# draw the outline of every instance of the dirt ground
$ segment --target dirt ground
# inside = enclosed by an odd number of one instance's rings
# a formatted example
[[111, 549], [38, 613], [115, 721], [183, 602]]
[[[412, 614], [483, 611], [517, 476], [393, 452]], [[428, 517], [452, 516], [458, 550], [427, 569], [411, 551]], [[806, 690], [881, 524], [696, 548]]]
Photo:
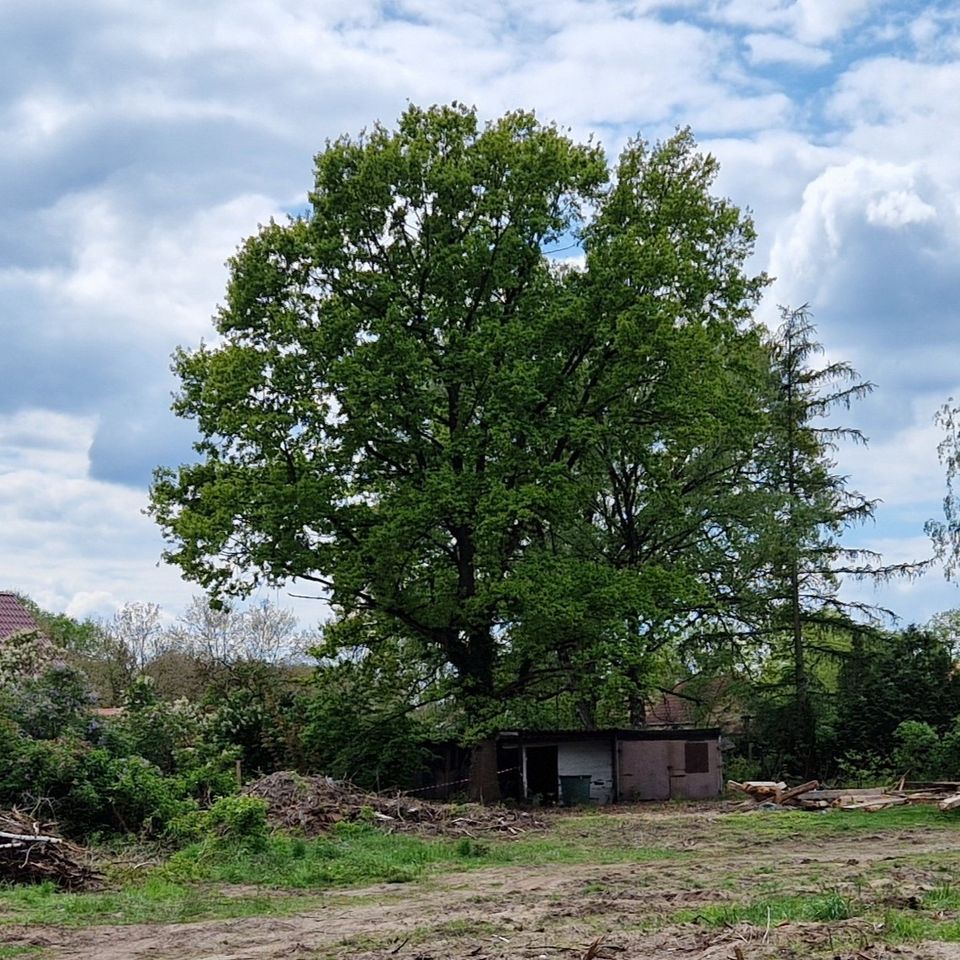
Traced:
[[[664, 857], [647, 862], [592, 865], [513, 866], [434, 875], [420, 884], [373, 886], [319, 896], [316, 908], [295, 916], [125, 926], [0, 928], [0, 942], [10, 948], [41, 947], [43, 957], [78, 960], [309, 960], [419, 960], [532, 958], [538, 960], [745, 960], [821, 957], [847, 960], [960, 960], [960, 944], [883, 945], [884, 931], [863, 918], [820, 923], [706, 925], [695, 921], [696, 911], [707, 905], [743, 903], [766, 895], [840, 893], [882, 909], [909, 909], [925, 891], [960, 880], [960, 833], [950, 828], [925, 828], [819, 838], [796, 836], [778, 839], [725, 829], [725, 817], [707, 809], [679, 815], [675, 809], [622, 811], [598, 837], [599, 846], [665, 850]], [[692, 920], [678, 921], [680, 911], [691, 911]]]

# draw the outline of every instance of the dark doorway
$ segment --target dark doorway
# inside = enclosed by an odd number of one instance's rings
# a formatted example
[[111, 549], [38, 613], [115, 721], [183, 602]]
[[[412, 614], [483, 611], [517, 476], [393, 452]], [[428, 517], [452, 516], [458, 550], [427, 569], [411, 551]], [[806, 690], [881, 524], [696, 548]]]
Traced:
[[532, 800], [538, 796], [541, 803], [550, 804], [558, 802], [558, 750], [557, 745], [526, 747], [526, 764], [527, 798]]
[[521, 764], [521, 749], [518, 743], [499, 743], [498, 748], [498, 756], [497, 761], [501, 798], [523, 799], [523, 794]]

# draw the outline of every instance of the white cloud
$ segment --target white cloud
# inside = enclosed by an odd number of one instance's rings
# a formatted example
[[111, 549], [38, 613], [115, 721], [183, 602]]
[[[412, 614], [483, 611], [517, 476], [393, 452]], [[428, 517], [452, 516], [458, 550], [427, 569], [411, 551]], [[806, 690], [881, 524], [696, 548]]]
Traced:
[[[867, 446], [846, 445], [841, 452], [842, 470], [850, 475], [852, 485], [869, 497], [881, 499], [883, 512], [902, 511], [913, 505], [922, 505], [917, 520], [918, 532], [926, 519], [938, 510], [944, 491], [943, 472], [937, 457], [937, 448], [943, 433], [932, 421], [937, 405], [936, 399], [913, 403], [907, 424], [874, 440]], [[843, 417], [842, 412], [835, 418], [839, 422]]]
[[936, 217], [936, 207], [920, 196], [917, 163], [903, 165], [856, 157], [847, 162], [829, 167], [807, 185], [800, 209], [779, 232], [771, 254], [771, 273], [781, 279], [781, 288], [787, 292], [786, 301], [799, 302], [794, 292], [806, 290], [808, 294], [799, 299], [817, 298], [815, 291], [824, 289], [832, 271], [864, 224], [894, 228], [923, 223]]
[[69, 474], [81, 474], [89, 468], [89, 439], [95, 427], [96, 418], [71, 416], [56, 412], [28, 409], [9, 415], [0, 415], [0, 475], [10, 476], [16, 471]]
[[146, 333], [161, 337], [170, 351], [180, 339], [195, 339], [209, 330], [209, 318], [226, 285], [224, 262], [243, 238], [256, 232], [257, 224], [280, 215], [277, 202], [262, 196], [240, 196], [212, 207], [193, 210], [182, 222], [167, 215], [148, 220], [118, 192], [102, 189], [68, 196], [40, 216], [44, 226], [62, 237], [70, 252], [70, 261], [61, 267], [16, 272], [20, 280], [31, 282], [62, 308], [60, 314], [85, 327], [95, 314], [103, 337], [103, 325], [112, 326], [117, 340], [142, 339]]
[[712, 6], [713, 15], [724, 22], [765, 30], [780, 30], [788, 33], [801, 42], [814, 44], [834, 39], [862, 19], [870, 9], [870, 0], [715, 0]]
[[822, 67], [831, 61], [830, 53], [825, 49], [807, 45], [781, 35], [772, 33], [753, 33], [746, 36], [744, 40], [749, 49], [750, 63], [759, 64], [782, 63], [808, 67]]
[[104, 596], [101, 607], [146, 595], [172, 598], [184, 591], [172, 571], [154, 572], [150, 560], [159, 555], [159, 540], [141, 511], [145, 503], [145, 492], [90, 480], [88, 455], [95, 425], [94, 420], [35, 409], [0, 418], [0, 527], [3, 531], [4, 550], [0, 553], [0, 581], [21, 590], [52, 609], [66, 609], [79, 594]]
[[[160, 603], [171, 615], [183, 608], [198, 589], [182, 581], [173, 568], [158, 563], [163, 545], [155, 524], [142, 513], [148, 501], [144, 490], [93, 480], [89, 472], [89, 451], [94, 437], [94, 418], [69, 416], [39, 408], [0, 417], [0, 526], [3, 548], [0, 552], [0, 586], [24, 592], [46, 609], [65, 611], [73, 617], [108, 616], [123, 603], [140, 600]], [[294, 601], [283, 591], [264, 589], [255, 596], [293, 608], [306, 626], [328, 615], [328, 607], [315, 601]]]
[[913, 190], [893, 190], [870, 198], [866, 208], [866, 215], [869, 223], [882, 225], [894, 229], [914, 223], [922, 223], [936, 218], [937, 213], [934, 207], [923, 201]]
[[960, 60], [943, 63], [913, 62], [890, 56], [862, 60], [841, 77], [828, 103], [829, 118], [842, 127], [844, 143], [864, 155], [900, 163], [919, 162], [940, 181], [954, 189], [960, 186], [960, 169], [956, 163], [954, 145], [960, 133], [960, 99], [955, 95], [960, 83]]

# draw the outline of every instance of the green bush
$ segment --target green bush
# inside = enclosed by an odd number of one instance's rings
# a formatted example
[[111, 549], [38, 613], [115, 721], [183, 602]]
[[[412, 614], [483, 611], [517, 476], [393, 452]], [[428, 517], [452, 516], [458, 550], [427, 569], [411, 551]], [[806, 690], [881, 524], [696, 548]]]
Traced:
[[265, 801], [247, 796], [229, 796], [217, 800], [205, 814], [205, 825], [223, 841], [241, 843], [248, 847], [261, 848], [265, 846], [269, 831], [267, 820], [267, 805]]
[[106, 793], [111, 812], [121, 828], [127, 832], [146, 833], [160, 833], [172, 819], [187, 812], [195, 806], [180, 794], [173, 779], [164, 777], [159, 769], [141, 756], [128, 756], [111, 760], [109, 768], [109, 782]]
[[941, 776], [942, 755], [941, 742], [936, 730], [928, 723], [912, 720], [908, 720], [899, 724], [894, 732], [893, 768], [901, 775], [907, 775], [908, 779], [925, 780]]
[[935, 773], [931, 774], [931, 779], [943, 778], [948, 779], [960, 779], [960, 717], [956, 717], [951, 726], [942, 736], [938, 751], [938, 762]]
[[887, 759], [871, 752], [849, 751], [837, 761], [837, 780], [845, 786], [862, 787], [881, 786], [886, 785], [893, 781], [895, 774]]
[[82, 734], [88, 723], [87, 709], [90, 702], [85, 676], [78, 670], [57, 661], [38, 676], [24, 678], [4, 685], [0, 694], [0, 711], [18, 726], [23, 735], [37, 739], [53, 739], [70, 734]]
[[763, 779], [763, 771], [760, 762], [754, 759], [741, 756], [724, 756], [724, 775], [726, 779], [740, 782]]

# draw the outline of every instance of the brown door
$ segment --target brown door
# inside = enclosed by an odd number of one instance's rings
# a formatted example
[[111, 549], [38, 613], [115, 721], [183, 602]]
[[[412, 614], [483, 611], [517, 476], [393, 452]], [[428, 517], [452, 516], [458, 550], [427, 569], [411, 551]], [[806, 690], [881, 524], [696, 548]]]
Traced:
[[671, 797], [670, 775], [671, 771], [670, 741], [658, 741], [624, 740], [619, 743], [619, 761], [620, 797], [625, 800], [665, 800]]

